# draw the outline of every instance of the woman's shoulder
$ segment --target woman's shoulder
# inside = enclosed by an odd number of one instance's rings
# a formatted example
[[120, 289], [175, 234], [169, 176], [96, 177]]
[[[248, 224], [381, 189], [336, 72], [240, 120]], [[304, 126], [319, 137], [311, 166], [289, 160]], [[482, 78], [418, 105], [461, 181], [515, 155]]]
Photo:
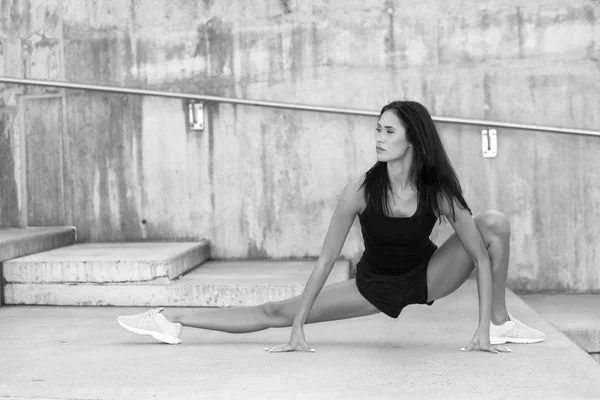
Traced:
[[355, 206], [358, 214], [362, 213], [366, 207], [366, 204], [364, 198], [364, 189], [363, 184], [365, 177], [364, 173], [363, 175], [349, 179], [345, 187], [343, 192], [343, 196], [346, 196]]
[[363, 184], [365, 177], [364, 173], [363, 175], [357, 177], [353, 177], [348, 180], [346, 185], [345, 190], [357, 197], [362, 197], [362, 196], [364, 192]]

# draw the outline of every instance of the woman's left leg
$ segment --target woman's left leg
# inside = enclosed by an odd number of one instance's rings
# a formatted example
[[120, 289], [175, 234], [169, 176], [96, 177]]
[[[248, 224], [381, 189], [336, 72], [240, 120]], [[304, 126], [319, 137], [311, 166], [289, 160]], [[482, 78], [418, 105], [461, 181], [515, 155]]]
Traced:
[[[505, 292], [509, 258], [510, 226], [508, 218], [502, 213], [497, 211], [488, 211], [474, 218], [490, 257], [492, 277], [492, 297], [491, 320], [497, 326], [510, 320], [506, 307]], [[436, 300], [450, 294], [460, 287], [468, 279], [474, 268], [473, 261], [464, 248], [455, 232], [435, 252], [429, 262], [427, 270], [428, 296], [428, 301]]]

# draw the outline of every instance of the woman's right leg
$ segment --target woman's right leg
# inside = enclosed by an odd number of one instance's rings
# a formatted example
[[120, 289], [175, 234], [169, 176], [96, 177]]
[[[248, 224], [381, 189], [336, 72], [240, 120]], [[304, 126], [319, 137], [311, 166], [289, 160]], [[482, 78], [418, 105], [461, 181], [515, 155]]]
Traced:
[[[255, 306], [240, 306], [221, 308], [180, 310], [173, 308], [164, 311], [163, 315], [171, 322], [178, 322], [185, 326], [234, 333], [248, 333], [276, 327], [287, 327], [291, 326], [302, 301], [302, 294], [292, 298], [275, 302], [270, 302]], [[307, 324], [321, 322], [365, 316], [381, 312], [361, 295], [356, 286], [355, 279], [345, 281], [323, 287], [310, 311], [306, 322]]]

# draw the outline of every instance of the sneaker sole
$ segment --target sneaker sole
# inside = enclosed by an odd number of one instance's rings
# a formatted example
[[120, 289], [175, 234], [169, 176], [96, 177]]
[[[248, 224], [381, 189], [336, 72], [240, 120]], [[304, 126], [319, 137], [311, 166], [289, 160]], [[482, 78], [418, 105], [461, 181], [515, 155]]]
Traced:
[[493, 344], [502, 344], [509, 343], [524, 344], [528, 344], [541, 342], [545, 339], [543, 338], [534, 339], [518, 338], [506, 338], [492, 337], [494, 338], [490, 338], [490, 343]]
[[503, 344], [507, 343], [507, 342], [506, 338], [498, 338], [494, 337], [496, 338], [490, 338], [490, 344], [495, 345], [499, 344]]
[[135, 328], [129, 326], [125, 324], [120, 321], [116, 321], [120, 324], [119, 325], [131, 332], [142, 335], [147, 335], [151, 336], [157, 340], [169, 344], [180, 344], [181, 340], [172, 336], [156, 332], [149, 331]]

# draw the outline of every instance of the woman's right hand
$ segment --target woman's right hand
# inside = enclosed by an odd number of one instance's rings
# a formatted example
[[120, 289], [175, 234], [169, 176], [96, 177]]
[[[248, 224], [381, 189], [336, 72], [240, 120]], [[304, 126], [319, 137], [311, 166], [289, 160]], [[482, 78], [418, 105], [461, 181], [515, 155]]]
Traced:
[[299, 351], [312, 352], [316, 351], [314, 349], [310, 349], [305, 340], [304, 332], [302, 327], [298, 327], [294, 326], [292, 329], [291, 336], [289, 342], [286, 344], [279, 345], [271, 348], [265, 348], [264, 350], [274, 353], [277, 352], [284, 352]]

